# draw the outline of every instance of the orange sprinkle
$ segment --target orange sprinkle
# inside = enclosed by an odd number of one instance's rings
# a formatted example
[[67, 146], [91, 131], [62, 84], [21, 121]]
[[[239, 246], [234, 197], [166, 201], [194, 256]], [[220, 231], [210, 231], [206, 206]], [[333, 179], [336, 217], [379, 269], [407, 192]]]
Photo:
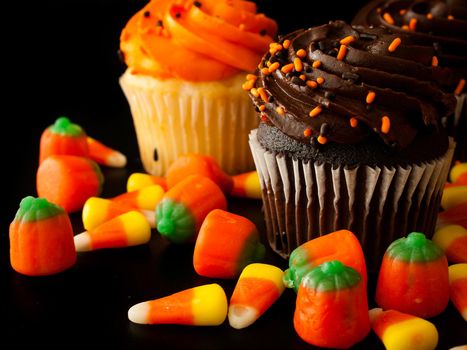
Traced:
[[433, 20], [433, 14], [432, 13], [428, 13], [427, 15], [427, 19], [431, 20], [432, 18]]
[[300, 72], [303, 70], [303, 64], [300, 58], [296, 57], [298, 58], [295, 58], [293, 63], [294, 65], [295, 71]]
[[268, 68], [265, 67], [261, 69], [262, 74], [267, 75], [271, 74], [270, 73]]
[[374, 100], [376, 96], [376, 93], [372, 91], [369, 91], [366, 97], [366, 103], [369, 104], [373, 103]]
[[313, 118], [318, 116], [322, 111], [322, 107], [320, 106], [316, 106], [316, 107], [312, 109], [309, 113], [309, 116]]
[[298, 77], [302, 80], [305, 81], [306, 79], [306, 75], [302, 74]]
[[343, 45], [348, 45], [357, 39], [354, 36], [350, 35], [340, 40], [340, 44]]
[[454, 92], [455, 95], [457, 96], [461, 94], [465, 86], [466, 81], [465, 79], [461, 79], [458, 84]]
[[417, 23], [417, 19], [415, 18], [411, 18], [409, 22], [409, 28], [411, 31], [415, 31], [416, 29]]
[[407, 11], [406, 9], [401, 9], [399, 12], [399, 13], [402, 17]]
[[283, 107], [279, 106], [277, 108], [276, 106], [276, 111], [279, 115], [284, 116], [285, 114], [285, 109]]
[[431, 63], [433, 67], [437, 67], [439, 63], [438, 58], [435, 56], [433, 56], [432, 59], [432, 63]]
[[283, 48], [287, 49], [289, 48], [291, 43], [290, 40], [286, 39], [285, 41], [284, 39], [283, 45], [282, 43]]
[[257, 89], [259, 94], [261, 98], [264, 102], [269, 102], [269, 98], [264, 88], [261, 87]]
[[276, 42], [271, 42], [269, 45], [270, 48], [272, 48], [277, 45], [280, 45]]
[[397, 38], [394, 39], [389, 46], [388, 49], [389, 52], [394, 52], [401, 43], [401, 39], [397, 37]]
[[242, 84], [242, 89], [246, 91], [248, 91], [252, 89], [254, 84], [255, 83], [251, 80], [247, 81]]
[[322, 77], [318, 77], [316, 80], [319, 85], [320, 83], [320, 85], [324, 83], [325, 79]]
[[453, 20], [454, 18], [454, 16], [450, 15], [448, 15], [447, 19], [449, 20]]
[[323, 145], [327, 143], [328, 140], [327, 139], [325, 136], [319, 135], [321, 136], [318, 136], [317, 140], [320, 144], [324, 144]]
[[336, 59], [337, 57], [337, 60], [342, 61], [344, 59], [347, 52], [347, 46], [343, 45], [340, 46]]
[[306, 137], [310, 137], [311, 135], [311, 129], [308, 128], [303, 131], [303, 135]]
[[318, 84], [315, 81], [309, 80], [307, 82], [306, 80], [306, 85], [311, 88], [313, 89], [317, 88]]
[[297, 56], [301, 58], [304, 58], [306, 55], [306, 51], [303, 49], [299, 49], [296, 53]]
[[313, 62], [312, 67], [315, 68], [319, 68], [321, 65], [321, 61], [319, 60], [317, 60]]
[[402, 28], [404, 30], [408, 31], [409, 29], [408, 25], [402, 25], [401, 29]]
[[287, 73], [291, 72], [294, 68], [294, 63], [289, 63], [291, 64], [284, 65], [281, 69], [281, 70], [283, 73]]
[[259, 97], [259, 94], [256, 88], [252, 88], [250, 91], [251, 94], [255, 97]]
[[260, 119], [265, 122], [269, 120], [268, 119], [266, 115], [265, 114], [261, 114]]
[[266, 107], [265, 105], [261, 105], [260, 107], [259, 105], [259, 110], [262, 111], [263, 111], [267, 108]]
[[275, 62], [273, 63], [269, 66], [268, 71], [271, 73], [277, 70], [280, 66], [279, 62]]
[[395, 24], [394, 20], [390, 14], [386, 12], [385, 14], [384, 12], [383, 18], [388, 24], [393, 25]]
[[272, 63], [268, 60], [266, 63], [266, 66], [269, 67], [270, 67]]
[[247, 74], [246, 77], [247, 80], [255, 80], [256, 82], [257, 76], [253, 74]]
[[355, 117], [351, 117], [353, 118], [350, 118], [350, 124], [352, 128], [353, 128], [357, 127], [358, 123], [358, 119], [355, 118]]
[[382, 133], [387, 134], [389, 132], [390, 128], [390, 118], [387, 116], [383, 116], [381, 120], [382, 121], [381, 130]]

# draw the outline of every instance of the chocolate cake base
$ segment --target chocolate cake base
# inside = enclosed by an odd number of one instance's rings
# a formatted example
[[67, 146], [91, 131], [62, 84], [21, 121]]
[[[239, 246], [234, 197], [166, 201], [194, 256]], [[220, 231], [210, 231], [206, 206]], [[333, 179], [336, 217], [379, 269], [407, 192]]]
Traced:
[[446, 180], [454, 149], [454, 142], [450, 139], [448, 149], [441, 156], [431, 160], [402, 166], [370, 166], [366, 165], [338, 166], [329, 162], [299, 159], [286, 153], [267, 149], [258, 141], [256, 128], [250, 133], [249, 142], [262, 187], [265, 220], [268, 240], [271, 248], [283, 257], [288, 258], [293, 249], [313, 238], [341, 229], [351, 230], [359, 239], [364, 251], [369, 271], [375, 271], [378, 267], [385, 251], [391, 242], [413, 231], [423, 232], [429, 237], [433, 235], [443, 187]]

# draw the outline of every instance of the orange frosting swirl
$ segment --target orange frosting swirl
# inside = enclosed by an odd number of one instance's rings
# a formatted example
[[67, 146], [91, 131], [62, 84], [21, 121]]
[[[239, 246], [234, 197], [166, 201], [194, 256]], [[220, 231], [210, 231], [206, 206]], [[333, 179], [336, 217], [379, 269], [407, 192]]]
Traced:
[[175, 78], [190, 81], [207, 81], [227, 78], [242, 71], [254, 71], [278, 31], [275, 21], [258, 12], [256, 4], [250, 1], [236, 0], [152, 0], [129, 20], [121, 34], [120, 46], [125, 62], [133, 74], [143, 74], [162, 79]]

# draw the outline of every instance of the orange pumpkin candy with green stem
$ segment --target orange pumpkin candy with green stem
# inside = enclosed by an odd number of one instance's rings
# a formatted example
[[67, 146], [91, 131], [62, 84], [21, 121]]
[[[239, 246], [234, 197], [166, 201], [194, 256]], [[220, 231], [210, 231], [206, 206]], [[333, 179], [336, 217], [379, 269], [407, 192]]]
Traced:
[[85, 157], [89, 157], [89, 150], [87, 136], [83, 129], [78, 125], [73, 123], [66, 117], [61, 117], [56, 120], [54, 124], [45, 129], [42, 134], [40, 140], [39, 163], [42, 163], [45, 159], [51, 155], [72, 155]]
[[177, 184], [166, 192], [156, 208], [156, 227], [160, 234], [175, 243], [184, 243], [195, 242], [200, 228], [205, 218], [209, 212], [215, 209], [227, 210], [227, 202], [225, 197], [219, 186], [207, 177], [199, 175], [191, 175]]
[[36, 198], [29, 196], [23, 199], [14, 219], [10, 225], [9, 231], [10, 247], [10, 261], [13, 269], [18, 272], [25, 275], [34, 276], [50, 275], [61, 272], [73, 266], [76, 261], [76, 253], [74, 245], [73, 234], [71, 223], [67, 213], [61, 207], [49, 202], [43, 198]]
[[318, 266], [307, 273], [301, 281], [298, 291], [294, 316], [294, 327], [299, 336], [306, 342], [316, 346], [328, 348], [349, 348], [364, 339], [370, 331], [370, 325], [366, 287], [359, 273], [351, 267], [347, 266], [336, 260], [331, 260]]
[[442, 250], [437, 246], [422, 233], [412, 232], [407, 236], [394, 241], [388, 248], [384, 255], [377, 282], [375, 298], [377, 304], [385, 310], [392, 309], [424, 318], [433, 317], [443, 312], [449, 301], [449, 288], [448, 265], [446, 257]]

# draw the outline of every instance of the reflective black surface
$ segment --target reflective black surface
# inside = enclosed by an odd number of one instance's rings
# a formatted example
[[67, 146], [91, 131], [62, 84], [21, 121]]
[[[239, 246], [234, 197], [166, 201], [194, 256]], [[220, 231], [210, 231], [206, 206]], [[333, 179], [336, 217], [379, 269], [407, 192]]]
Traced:
[[[87, 348], [148, 349], [259, 349], [267, 348], [312, 349], [295, 334], [292, 322], [295, 295], [290, 289], [253, 325], [243, 330], [235, 330], [226, 323], [218, 327], [146, 326], [132, 324], [127, 318], [127, 308], [138, 302], [163, 296], [204, 283], [219, 282], [230, 298], [236, 280], [215, 280], [197, 276], [192, 265], [193, 246], [171, 244], [154, 232], [149, 244], [137, 247], [80, 253], [74, 267], [60, 274], [43, 277], [25, 277], [12, 270], [9, 260], [8, 224], [12, 221], [21, 199], [28, 195], [35, 195], [35, 174], [37, 167], [39, 139], [42, 131], [60, 115], [65, 115], [85, 128], [88, 134], [128, 155], [128, 166], [124, 169], [103, 168], [105, 182], [102, 197], [111, 197], [125, 191], [126, 179], [133, 171], [142, 171], [132, 122], [127, 104], [118, 84], [118, 77], [124, 68], [116, 54], [119, 34], [126, 21], [146, 1], [76, 0], [64, 1], [50, 0], [43, 2], [21, 3], [20, 8], [8, 14], [17, 20], [18, 25], [9, 27], [6, 37], [14, 42], [5, 49], [11, 64], [5, 67], [5, 74], [13, 79], [2, 82], [9, 87], [3, 98], [4, 111], [3, 116], [3, 196], [0, 224], [0, 314], [3, 322], [0, 328], [0, 348], [24, 348], [28, 346], [49, 349]], [[281, 33], [338, 18], [349, 20], [363, 1], [314, 3], [309, 9], [302, 4], [308, 2], [260, 0], [260, 5], [268, 15], [278, 19]], [[440, 350], [467, 342], [467, 325], [450, 304], [445, 312], [433, 320], [440, 334]], [[229, 199], [229, 210], [252, 219], [265, 237], [260, 201]], [[381, 349], [385, 348], [372, 332], [356, 349]], [[268, 249], [265, 261], [286, 269], [287, 262]], [[71, 215], [75, 234], [82, 232], [81, 213]], [[374, 276], [370, 276], [369, 297], [371, 307], [373, 302]]]

